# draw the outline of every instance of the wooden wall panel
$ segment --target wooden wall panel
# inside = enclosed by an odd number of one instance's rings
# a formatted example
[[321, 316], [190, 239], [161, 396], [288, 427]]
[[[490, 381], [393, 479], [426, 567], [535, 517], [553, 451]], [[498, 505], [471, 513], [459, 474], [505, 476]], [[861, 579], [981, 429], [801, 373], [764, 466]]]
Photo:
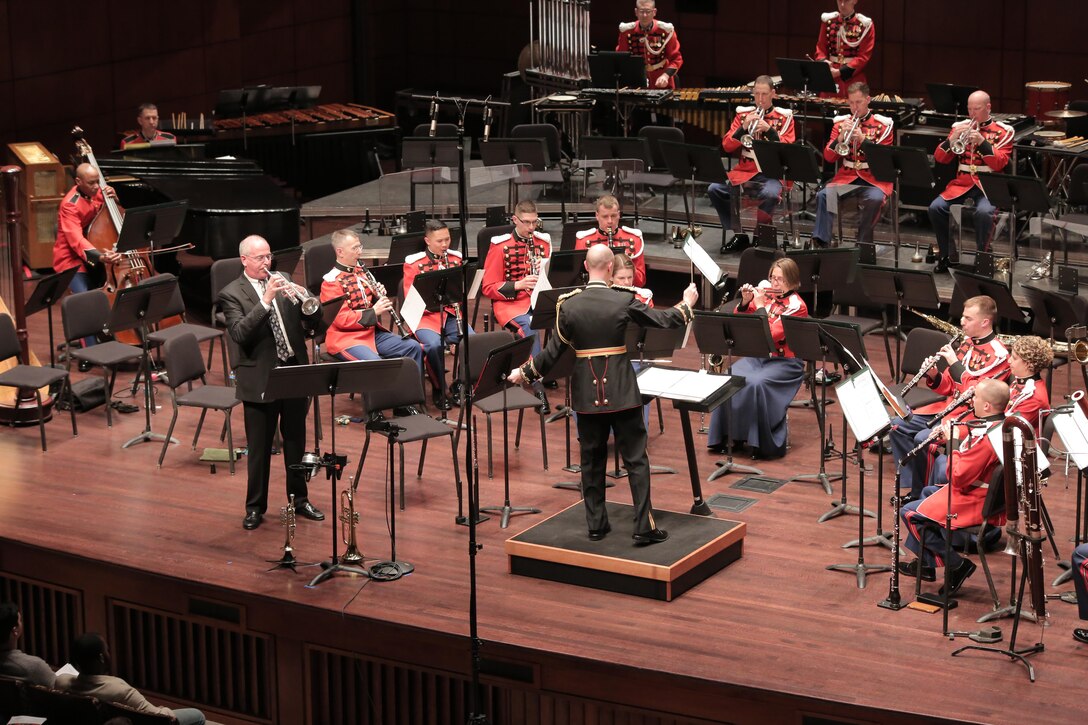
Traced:
[[[0, 52], [0, 83], [11, 80], [12, 69], [11, 64], [12, 54], [9, 46], [5, 45], [5, 49]], [[7, 39], [10, 35], [8, 16], [8, 8], [9, 4], [8, 0], [0, 0], [0, 38]]]

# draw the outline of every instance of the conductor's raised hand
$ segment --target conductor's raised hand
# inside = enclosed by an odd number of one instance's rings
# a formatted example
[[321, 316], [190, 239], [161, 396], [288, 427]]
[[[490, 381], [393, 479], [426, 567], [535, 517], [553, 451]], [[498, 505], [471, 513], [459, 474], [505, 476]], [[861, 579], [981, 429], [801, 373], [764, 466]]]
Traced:
[[690, 283], [683, 293], [683, 302], [693, 309], [699, 297], [697, 288], [694, 283]]

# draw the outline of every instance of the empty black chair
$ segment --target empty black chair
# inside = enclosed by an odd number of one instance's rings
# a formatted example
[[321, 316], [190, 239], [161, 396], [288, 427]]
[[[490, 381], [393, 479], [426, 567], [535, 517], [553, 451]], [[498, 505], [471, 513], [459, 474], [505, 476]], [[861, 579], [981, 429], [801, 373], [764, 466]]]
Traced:
[[544, 167], [531, 169], [525, 176], [513, 183], [517, 185], [560, 185], [561, 218], [565, 221], [566, 217], [565, 207], [566, 199], [565, 187], [569, 178], [569, 172], [562, 164], [562, 154], [559, 130], [553, 124], [520, 124], [513, 127], [510, 132], [510, 138], [535, 138], [543, 140], [545, 152]]
[[[908, 334], [900, 364], [901, 382], [906, 382], [908, 375], [913, 376], [918, 372], [922, 363], [930, 356], [936, 354], [939, 349], [950, 341], [950, 337], [946, 334], [938, 331], [925, 328], [915, 328]], [[912, 408], [917, 408], [943, 400], [944, 396], [939, 395], [930, 390], [922, 380], [906, 395], [905, 400]]]
[[[33, 366], [25, 364], [18, 360], [22, 350], [13, 321], [7, 314], [0, 314], [0, 360], [7, 360], [14, 357], [17, 361], [14, 367], [0, 373], [0, 387], [11, 387], [16, 389], [16, 396], [21, 391], [31, 391], [35, 399], [42, 451], [47, 451], [44, 414], [42, 400], [41, 389], [50, 387], [58, 383], [63, 383], [59, 393], [61, 397], [71, 393], [69, 373], [65, 370], [44, 366]], [[74, 405], [69, 406], [72, 423], [73, 436], [78, 435], [74, 409]]]
[[50, 725], [87, 725], [101, 722], [98, 700], [93, 697], [54, 690], [37, 685], [32, 684], [24, 686], [29, 714], [45, 718]]
[[[224, 329], [189, 323], [186, 318], [186, 309], [180, 286], [176, 284], [168, 306], [166, 318], [179, 317], [181, 322], [165, 326], [148, 334], [149, 345], [160, 347], [170, 340], [185, 334], [193, 334], [198, 343], [209, 342], [209, 349], [207, 366], [210, 370], [212, 356], [216, 341], [220, 341], [220, 348], [224, 379], [229, 379], [229, 370], [226, 349], [223, 343]], [[166, 273], [153, 276], [140, 284], [159, 283], [164, 279], [169, 280], [175, 279], [173, 274]]]

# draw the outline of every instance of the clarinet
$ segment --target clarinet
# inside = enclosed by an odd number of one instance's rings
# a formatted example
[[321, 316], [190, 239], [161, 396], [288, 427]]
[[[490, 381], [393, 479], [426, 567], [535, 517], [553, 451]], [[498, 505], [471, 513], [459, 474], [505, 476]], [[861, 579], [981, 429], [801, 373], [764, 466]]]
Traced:
[[[453, 302], [452, 305], [458, 330], [460, 332], [462, 328], [462, 322], [461, 307], [459, 302]], [[451, 269], [449, 262], [448, 252], [444, 252], [441, 259], [442, 269]]]
[[973, 387], [966, 390], [947, 404], [945, 408], [935, 415], [933, 419], [930, 423], [930, 427], [939, 423], [943, 418], [961, 405], [969, 401], [974, 397], [975, 391]]
[[[904, 396], [921, 381], [924, 376], [938, 363], [942, 355], [938, 352], [924, 360], [915, 376], [904, 386], [900, 393], [900, 397]], [[952, 339], [949, 344], [954, 351], [962, 342], [963, 336], [959, 335]]]
[[[912, 457], [922, 451], [927, 446], [934, 441], [941, 435], [942, 431], [941, 427], [936, 427], [927, 437], [927, 438], [906, 454], [903, 459], [904, 461]], [[957, 424], [971, 412], [969, 409], [962, 412], [951, 421], [952, 426]]]
[[[389, 311], [391, 318], [399, 333], [402, 339], [408, 339], [413, 337], [412, 333], [408, 328], [394, 307], [390, 307]], [[382, 287], [367, 267], [360, 263], [359, 268], [363, 273], [366, 279], [367, 283], [375, 294], [379, 296], [379, 300], [386, 297], [378, 292]]]

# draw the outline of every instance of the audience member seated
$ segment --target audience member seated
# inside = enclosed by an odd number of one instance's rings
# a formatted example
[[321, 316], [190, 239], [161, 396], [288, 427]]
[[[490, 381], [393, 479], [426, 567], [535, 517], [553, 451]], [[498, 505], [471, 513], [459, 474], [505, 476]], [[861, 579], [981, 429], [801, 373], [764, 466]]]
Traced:
[[0, 675], [24, 679], [31, 683], [53, 688], [55, 676], [52, 669], [43, 659], [24, 653], [16, 647], [23, 632], [23, 626], [21, 612], [16, 604], [8, 602], [0, 603], [0, 635], [3, 639], [0, 645]]

